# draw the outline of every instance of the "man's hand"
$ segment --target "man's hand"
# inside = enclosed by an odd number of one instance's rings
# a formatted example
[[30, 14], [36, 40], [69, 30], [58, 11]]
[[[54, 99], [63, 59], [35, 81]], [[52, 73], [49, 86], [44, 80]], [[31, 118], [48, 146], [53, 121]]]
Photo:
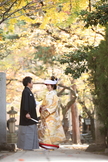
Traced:
[[31, 119], [31, 117], [29, 113], [27, 113], [26, 116], [27, 119]]

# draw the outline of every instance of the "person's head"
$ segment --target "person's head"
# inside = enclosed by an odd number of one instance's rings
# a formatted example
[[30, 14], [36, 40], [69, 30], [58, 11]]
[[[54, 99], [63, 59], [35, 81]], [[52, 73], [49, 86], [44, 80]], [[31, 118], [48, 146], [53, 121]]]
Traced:
[[[52, 90], [56, 90], [57, 86], [57, 84], [53, 84], [50, 86], [54, 89]], [[57, 78], [56, 78], [53, 76], [52, 75], [50, 79], [53, 81], [56, 81], [57, 83]]]
[[25, 87], [29, 87], [31, 89], [33, 86], [32, 78], [28, 76], [23, 79], [23, 84]]
[[49, 79], [51, 80], [47, 80], [45, 81], [45, 85], [46, 85], [48, 90], [51, 91], [52, 90], [56, 90], [57, 86], [56, 83], [57, 85], [57, 79], [53, 76]]

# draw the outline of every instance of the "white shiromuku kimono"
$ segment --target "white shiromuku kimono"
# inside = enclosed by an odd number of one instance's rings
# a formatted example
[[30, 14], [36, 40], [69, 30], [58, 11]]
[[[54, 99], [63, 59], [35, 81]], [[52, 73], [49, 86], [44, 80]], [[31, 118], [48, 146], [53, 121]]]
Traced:
[[49, 92], [46, 95], [46, 96], [43, 101], [41, 106], [45, 106], [46, 108], [46, 110], [43, 110], [40, 112], [41, 122], [39, 127], [38, 130], [39, 143], [41, 143], [53, 145], [58, 145], [59, 143], [64, 141], [65, 139], [65, 135], [60, 118], [58, 111], [59, 99], [55, 90], [53, 90]]

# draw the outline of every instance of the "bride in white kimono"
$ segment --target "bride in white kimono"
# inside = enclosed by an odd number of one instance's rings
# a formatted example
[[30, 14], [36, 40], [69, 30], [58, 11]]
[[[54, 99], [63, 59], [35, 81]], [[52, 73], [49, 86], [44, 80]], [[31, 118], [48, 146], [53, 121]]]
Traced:
[[44, 99], [40, 108], [40, 113], [41, 121], [40, 125], [38, 129], [38, 133], [39, 141], [40, 146], [47, 149], [52, 147], [59, 148], [59, 143], [65, 140], [65, 134], [63, 129], [62, 124], [60, 120], [59, 112], [58, 111], [59, 99], [57, 95], [56, 89], [56, 85], [57, 81], [55, 80], [47, 80], [44, 82], [47, 87], [48, 91], [49, 91], [46, 95]]

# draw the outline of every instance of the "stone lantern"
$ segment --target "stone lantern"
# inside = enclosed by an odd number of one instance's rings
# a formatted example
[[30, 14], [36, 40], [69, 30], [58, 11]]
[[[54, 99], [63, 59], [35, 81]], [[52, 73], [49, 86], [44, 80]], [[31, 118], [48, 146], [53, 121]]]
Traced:
[[15, 121], [16, 123], [15, 114], [18, 112], [14, 111], [14, 107], [11, 107], [11, 110], [7, 112], [9, 114], [9, 118], [8, 122], [9, 126], [9, 131], [10, 133], [14, 133], [15, 131]]
[[16, 143], [17, 135], [17, 133], [15, 131], [15, 125], [16, 119], [15, 118], [15, 114], [17, 114], [17, 113], [14, 109], [14, 107], [11, 107], [11, 111], [10, 109], [7, 113], [9, 114], [9, 121], [8, 119], [7, 124], [9, 131], [9, 133], [7, 135], [7, 142], [10, 143]]

